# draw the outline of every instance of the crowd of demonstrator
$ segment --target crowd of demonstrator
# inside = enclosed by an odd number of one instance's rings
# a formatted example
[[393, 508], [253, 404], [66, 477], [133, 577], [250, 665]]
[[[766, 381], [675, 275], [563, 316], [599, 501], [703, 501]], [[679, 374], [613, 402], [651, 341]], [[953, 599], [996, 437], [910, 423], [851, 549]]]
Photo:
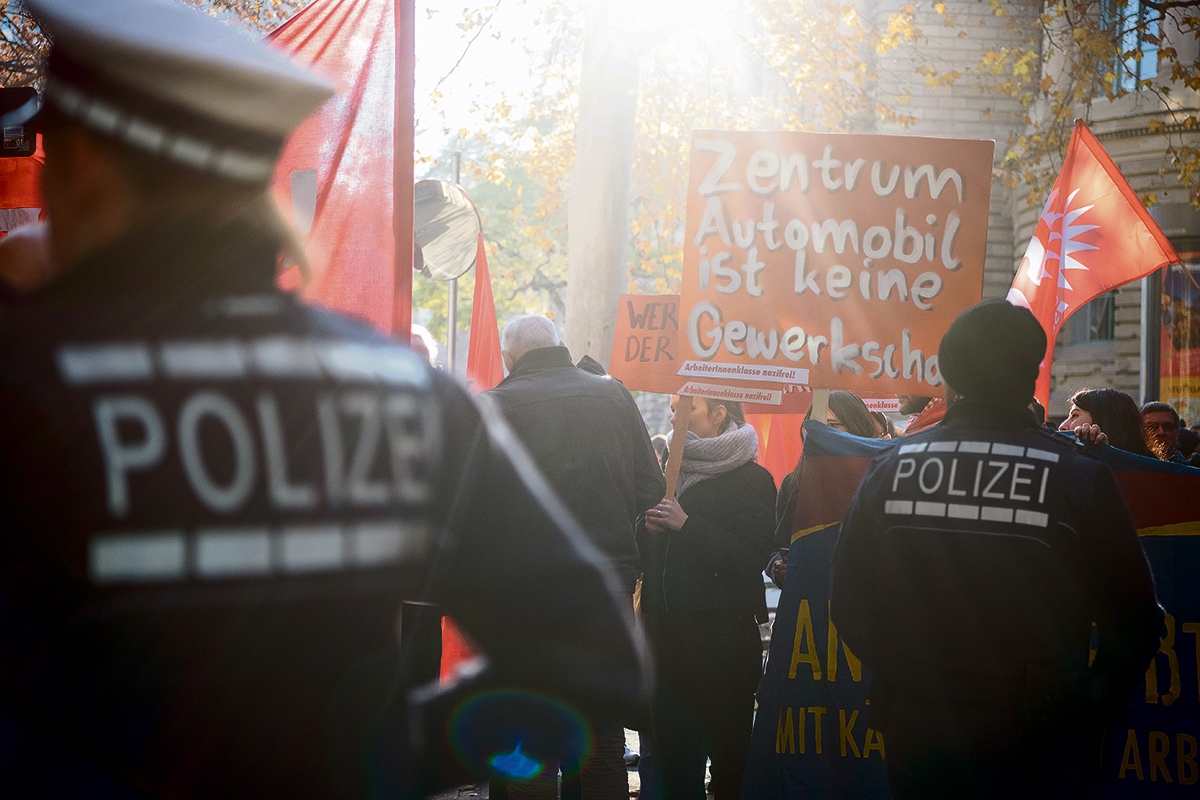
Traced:
[[[778, 493], [737, 402], [694, 399], [674, 497], [630, 393], [588, 358], [575, 365], [547, 319], [526, 316], [506, 327], [502, 347], [510, 375], [477, 405], [453, 380], [367, 326], [304, 305], [275, 285], [280, 256], [304, 257], [266, 195], [283, 143], [335, 87], [203, 14], [155, 0], [24, 0], [53, 43], [39, 125], [44, 144], [43, 192], [51, 223], [0, 245], [0, 401], [0, 549], [0, 732], [0, 797], [422, 797], [488, 770], [511, 777], [511, 796], [557, 795], [560, 769], [583, 798], [629, 800], [620, 721], [640, 727], [656, 768], [643, 777], [643, 796], [704, 800], [706, 761], [717, 800], [737, 797], [747, 754], [762, 656], [758, 625], [767, 619], [762, 570], [785, 576], [788, 538], [771, 558], [774, 532], [791, 535], [795, 478]], [[1044, 430], [1031, 397], [1047, 339], [1029, 311], [996, 300], [967, 309], [951, 326], [939, 348], [946, 398], [904, 397], [905, 443], [884, 449], [868, 469], [840, 529], [830, 613], [844, 639], [873, 671], [871, 724], [888, 737], [888, 771], [896, 797], [1079, 797], [1100, 778], [1093, 738], [1153, 657], [1163, 616], [1127, 509], [1109, 469], [1070, 438]], [[1197, 455], [1174, 410], [1103, 390], [1075, 393], [1066, 427], [1080, 438], [1178, 462]], [[413, 635], [399, 612], [405, 600], [436, 601], [478, 645], [487, 662], [436, 693], [411, 693]], [[895, 427], [848, 392], [834, 392], [824, 423], [858, 436], [891, 437]], [[650, 694], [634, 613], [641, 613], [657, 674]]]
[[[760, 569], [783, 586], [796, 507], [799, 463], [776, 490], [770, 474], [756, 463], [759, 443], [738, 402], [694, 398], [687, 424], [687, 440], [675, 497], [665, 497], [661, 471], [669, 456], [670, 440], [651, 443], [629, 394], [589, 359], [575, 366], [549, 319], [526, 316], [511, 323], [503, 333], [503, 354], [511, 374], [490, 396], [498, 403], [551, 483], [613, 565], [644, 624], [656, 668], [656, 688], [648, 718], [628, 721], [641, 729], [642, 795], [701, 799], [707, 790], [719, 800], [737, 797], [748, 750], [762, 654], [758, 625], [768, 619]], [[1109, 389], [1074, 392], [1060, 431], [1077, 434], [1089, 447], [1107, 444], [1141, 455], [1179, 462], [1196, 457], [1196, 434], [1184, 428], [1173, 408], [1157, 401], [1140, 409], [1128, 395]], [[1010, 411], [950, 389], [947, 398], [901, 396], [902, 429], [850, 391], [831, 391], [824, 421], [829, 427], [857, 436], [884, 439], [936, 434], [951, 416], [984, 415], [982, 426]], [[626, 791], [619, 731], [599, 732], [592, 756], [581, 765], [562, 765], [562, 796], [624, 798]], [[1041, 404], [1029, 397], [1006, 425], [1084, 453], [1074, 438], [1054, 434]], [[509, 784], [509, 796], [556, 796], [556, 770], [549, 770], [538, 786]], [[711, 767], [711, 782], [705, 783], [706, 763]], [[679, 402], [672, 398], [672, 422]]]

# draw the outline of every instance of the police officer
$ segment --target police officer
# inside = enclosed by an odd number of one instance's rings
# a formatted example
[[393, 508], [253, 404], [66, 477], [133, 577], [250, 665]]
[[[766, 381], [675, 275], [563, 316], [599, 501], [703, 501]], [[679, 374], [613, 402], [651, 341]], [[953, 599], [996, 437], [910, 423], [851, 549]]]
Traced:
[[[1098, 797], [1103, 713], [1120, 708], [1157, 649], [1162, 616], [1131, 516], [1110, 470], [1070, 439], [1042, 430], [1027, 409], [1047, 340], [1031, 312], [1002, 301], [986, 301], [965, 311], [952, 323], [939, 348], [939, 362], [950, 406], [941, 425], [902, 440], [874, 459], [844, 519], [834, 562], [831, 617], [849, 646], [871, 668], [870, 723], [886, 737], [889, 778], [896, 798]], [[1098, 649], [1089, 663], [1091, 624], [1099, 628]]]
[[[355, 321], [305, 306], [273, 285], [277, 256], [290, 239], [271, 211], [267, 186], [284, 137], [332, 93], [329, 84], [203, 14], [155, 0], [27, 0], [53, 41], [42, 118], [50, 244], [60, 276], [0, 316], [0, 797], [346, 798], [416, 796], [487, 769], [519, 779], [537, 774], [541, 761], [644, 700], [644, 672], [631, 625], [584, 538], [503, 424], [412, 353]], [[487, 656], [468, 688], [407, 704], [398, 619], [406, 597], [441, 603]]]

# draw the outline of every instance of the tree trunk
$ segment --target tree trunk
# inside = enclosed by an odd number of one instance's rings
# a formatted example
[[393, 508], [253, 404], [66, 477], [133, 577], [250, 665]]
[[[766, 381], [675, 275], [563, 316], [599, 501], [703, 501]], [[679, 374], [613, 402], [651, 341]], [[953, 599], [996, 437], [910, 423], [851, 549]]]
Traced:
[[619, 295], [627, 289], [628, 252], [630, 244], [628, 213], [634, 143], [634, 130], [637, 95], [638, 57], [627, 36], [622, 42], [620, 23], [602, 2], [594, 2], [589, 10], [579, 98], [579, 115], [576, 127], [576, 157], [571, 179], [568, 212], [568, 272], [565, 338], [574, 359], [586, 354], [608, 366]]

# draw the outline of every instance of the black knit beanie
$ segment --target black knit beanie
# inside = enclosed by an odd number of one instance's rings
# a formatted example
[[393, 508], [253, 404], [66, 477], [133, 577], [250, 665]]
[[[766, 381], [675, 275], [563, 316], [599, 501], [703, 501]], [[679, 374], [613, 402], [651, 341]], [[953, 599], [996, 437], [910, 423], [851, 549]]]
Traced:
[[1047, 338], [1040, 324], [1028, 309], [1012, 305], [1004, 299], [983, 301], [962, 312], [953, 322], [941, 342], [939, 350], [939, 371], [948, 385], [963, 396], [1006, 401], [1026, 406], [1033, 395], [1040, 364], [1044, 358]]

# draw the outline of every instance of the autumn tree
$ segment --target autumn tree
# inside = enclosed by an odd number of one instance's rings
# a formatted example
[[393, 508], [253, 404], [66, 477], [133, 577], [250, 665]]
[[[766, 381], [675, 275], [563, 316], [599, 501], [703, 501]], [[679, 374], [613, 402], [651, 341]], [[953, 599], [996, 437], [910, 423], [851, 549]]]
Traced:
[[[0, 85], [9, 86], [40, 85], [44, 61], [49, 49], [49, 43], [32, 16], [18, 0], [0, 0]], [[272, 30], [307, 4], [308, 0], [179, 0], [185, 4], [196, 6], [214, 15], [241, 24], [249, 33], [263, 35]]]
[[40, 81], [42, 63], [48, 50], [48, 42], [30, 13], [17, 0], [0, 0], [0, 86], [23, 86], [34, 85]]
[[[1023, 111], [1012, 130], [1000, 169], [1009, 186], [1024, 186], [1028, 203], [1039, 206], [1055, 176], [1076, 118], [1088, 120], [1120, 114], [1130, 117], [1143, 116], [1150, 131], [1162, 135], [1162, 176], [1187, 189], [1194, 203], [1200, 202], [1200, 151], [1195, 134], [1200, 103], [1200, 0], [1161, 3], [1154, 0], [1082, 0], [1078, 2], [1042, 2], [1038, 0], [985, 0], [988, 13], [1004, 23], [1007, 36], [1002, 46], [986, 48], [974, 64], [950, 68], [926, 44], [923, 27], [914, 32], [912, 51], [916, 70], [930, 87], [964, 85], [1017, 101]], [[972, 27], [959, 17], [972, 3], [935, 2], [930, 8], [941, 26], [956, 29], [962, 37], [972, 36]], [[1142, 198], [1153, 204], [1154, 192]]]
[[[658, 293], [679, 291], [688, 153], [692, 130], [709, 128], [780, 128], [814, 130], [857, 130], [863, 118], [883, 119], [903, 126], [908, 119], [902, 99], [877, 97], [874, 68], [863, 63], [862, 54], [891, 50], [911, 38], [910, 9], [884, 14], [882, 28], [851, 5], [790, 0], [748, 0], [728, 16], [736, 21], [732, 36], [724, 21], [698, 15], [696, 19], [670, 19], [667, 27], [625, 25], [621, 35], [643, 39], [629, 47], [643, 46], [633, 129], [634, 136], [627, 245], [627, 290]], [[576, 161], [575, 123], [579, 113], [579, 86], [587, 8], [581, 0], [545, 3], [539, 21], [551, 31], [549, 49], [530, 54], [535, 86], [525, 97], [498, 97], [481, 126], [469, 136], [484, 146], [483, 161], [472, 164], [481, 176], [512, 186], [514, 169], [536, 176], [544, 187], [536, 204], [522, 203], [519, 209], [530, 236], [561, 245], [565, 240], [562, 211], [571, 194], [571, 174]]]
[[[1176, 181], [1200, 201], [1200, 146], [1196, 139], [1200, 84], [1200, 0], [946, 0], [924, 4], [900, 0], [740, 0], [725, 4], [698, 4], [696, 13], [668, 17], [665, 25], [628, 24], [623, 33], [641, 38], [626, 240], [629, 290], [666, 293], [679, 290], [688, 146], [693, 129], [730, 128], [844, 131], [903, 131], [918, 118], [909, 101], [917, 86], [949, 93], [965, 87], [996, 97], [1016, 109], [998, 168], [1002, 178], [1038, 206], [1055, 175], [1075, 117], [1091, 118], [1126, 104], [1145, 116], [1145, 125], [1162, 136], [1163, 181]], [[464, 179], [481, 206], [501, 317], [536, 310], [561, 315], [566, 282], [568, 205], [575, 152], [587, 0], [523, 0], [536, 6], [547, 47], [516, 41], [513, 56], [528, 60], [532, 88], [519, 95], [492, 93], [476, 130], [456, 131], [467, 155]], [[47, 43], [15, 0], [0, 0], [0, 83], [33, 84]], [[303, 5], [303, 0], [186, 0], [262, 33]], [[496, 14], [494, 2], [460, 9], [464, 43], [477, 36]], [[949, 30], [964, 43], [977, 42], [982, 15], [1006, 34], [970, 52], [946, 48], [941, 32]], [[439, 86], [423, 104], [422, 127], [437, 126], [443, 103]], [[417, 172], [437, 171], [436, 157], [424, 153]], [[435, 305], [437, 288], [419, 289]]]

